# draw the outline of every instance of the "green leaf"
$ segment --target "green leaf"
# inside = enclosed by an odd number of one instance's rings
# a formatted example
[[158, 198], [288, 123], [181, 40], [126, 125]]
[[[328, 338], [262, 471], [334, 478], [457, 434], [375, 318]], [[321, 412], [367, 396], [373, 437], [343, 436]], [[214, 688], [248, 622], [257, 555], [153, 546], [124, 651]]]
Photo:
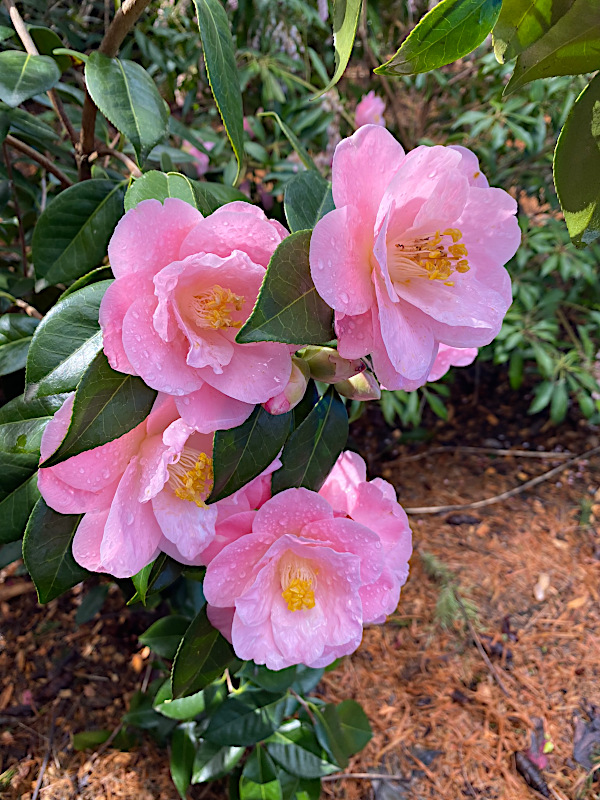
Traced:
[[600, 75], [596, 75], [577, 100], [559, 136], [554, 157], [554, 181], [571, 239], [576, 246], [588, 245], [600, 237]]
[[107, 583], [94, 586], [83, 596], [82, 601], [77, 610], [75, 617], [75, 624], [82, 625], [90, 621], [99, 613], [103, 606], [109, 590], [109, 587]]
[[360, 704], [353, 700], [348, 699], [335, 706], [336, 714], [339, 721], [344, 743], [345, 751], [347, 756], [353, 755], [363, 749], [371, 739], [373, 734], [371, 728], [368, 718]]
[[527, 414], [534, 414], [539, 412], [548, 406], [552, 398], [555, 384], [549, 381], [545, 381], [538, 385], [535, 390], [535, 396], [528, 410]]
[[99, 265], [106, 255], [108, 243], [115, 227], [123, 212], [123, 196], [122, 185], [104, 179], [91, 179], [74, 185], [62, 192], [50, 202], [39, 218], [33, 233], [32, 246], [33, 260], [37, 277], [45, 278], [48, 283], [69, 283], [79, 278]]
[[225, 668], [231, 667], [238, 662], [231, 646], [224, 638], [209, 622], [204, 607], [188, 627], [176, 654], [171, 675], [173, 699], [194, 694], [207, 686], [223, 673]]
[[276, 671], [268, 669], [264, 666], [254, 664], [254, 662], [246, 662], [244, 666], [238, 674], [265, 690], [273, 693], [284, 692], [295, 682], [297, 673], [297, 667], [293, 666]]
[[48, 422], [64, 401], [66, 394], [26, 402], [23, 396], [14, 399], [0, 409], [0, 518], [3, 522], [0, 526], [0, 543], [7, 543], [21, 538], [26, 527], [30, 513], [39, 497], [37, 486], [37, 470], [41, 437]]
[[318, 778], [339, 771], [340, 767], [331, 761], [319, 744], [314, 733], [309, 726], [296, 720], [291, 720], [276, 733], [266, 744], [267, 750], [273, 759], [289, 772], [302, 778]]
[[136, 152], [139, 163], [143, 163], [152, 148], [166, 137], [168, 121], [168, 107], [158, 92], [154, 81], [144, 68], [135, 62], [108, 57], [97, 51], [93, 51], [87, 60], [85, 67], [85, 76], [87, 88], [93, 101], [102, 113], [132, 144]]
[[39, 602], [43, 604], [59, 596], [86, 578], [90, 573], [78, 565], [72, 555], [72, 543], [76, 530], [83, 515], [62, 515], [49, 508], [41, 497], [33, 509], [26, 528], [23, 545], [23, 558], [27, 569], [36, 587]]
[[567, 413], [569, 398], [568, 388], [564, 379], [560, 379], [554, 386], [550, 407], [550, 417], [553, 423], [557, 424], [563, 421]]
[[350, 58], [356, 34], [362, 4], [361, 0], [333, 0], [333, 35], [335, 58], [335, 72], [328, 85], [311, 98], [317, 99], [337, 84], [344, 72]]
[[63, 43], [57, 34], [49, 28], [41, 26], [29, 26], [29, 33], [40, 54], [51, 57], [56, 63], [61, 73], [66, 71], [71, 65], [71, 59], [65, 55], [56, 55], [53, 51], [58, 48], [63, 49]]
[[141, 644], [148, 646], [153, 652], [162, 657], [168, 659], [173, 659], [181, 641], [189, 625], [188, 619], [180, 615], [173, 614], [162, 618], [153, 623], [139, 638]]
[[0, 43], [14, 36], [16, 32], [11, 28], [0, 24]]
[[300, 140], [291, 129], [280, 117], [276, 112], [261, 112], [256, 116], [263, 117], [271, 117], [275, 119], [294, 150], [307, 170], [312, 170], [318, 172], [316, 165], [302, 144]]
[[99, 308], [103, 295], [111, 281], [101, 281], [71, 294], [52, 308], [37, 328], [28, 351], [26, 379], [27, 383], [26, 394], [27, 398], [57, 394], [74, 390], [83, 374], [102, 346], [102, 336], [98, 320]]
[[146, 603], [147, 596], [151, 593], [159, 592], [171, 585], [181, 574], [184, 568], [183, 565], [168, 556], [163, 552], [158, 555], [156, 559], [141, 570], [132, 577], [132, 581], [136, 590], [135, 595], [128, 600], [127, 605], [131, 605], [138, 602]]
[[237, 201], [248, 202], [247, 196], [233, 187], [223, 184], [204, 181], [193, 181], [197, 202], [197, 206], [203, 215], [207, 216], [220, 207], [230, 202]]
[[331, 190], [331, 185], [317, 172], [310, 170], [296, 175], [285, 185], [284, 208], [289, 227], [292, 232], [314, 228], [316, 224], [325, 214], [334, 209], [334, 205]]
[[262, 341], [273, 341], [289, 343], [323, 344], [334, 338], [333, 325], [333, 311], [317, 293], [310, 272], [309, 251], [311, 231], [302, 230], [292, 234], [281, 242], [272, 256], [253, 311], [236, 337], [236, 341], [243, 343]]
[[59, 81], [61, 73], [54, 59], [47, 56], [37, 55], [32, 55], [16, 50], [7, 50], [0, 53], [0, 99], [11, 107], [15, 107], [27, 100], [54, 87]]
[[87, 273], [79, 278], [66, 289], [62, 294], [59, 299], [60, 302], [69, 295], [85, 287], [104, 280], [108, 280], [112, 281], [113, 275], [111, 268], [107, 266], [105, 267], [99, 267]]
[[318, 741], [335, 763], [339, 764], [342, 769], [348, 765], [348, 757], [344, 746], [343, 735], [340, 721], [337, 714], [335, 705], [329, 704], [322, 707], [322, 709], [315, 705], [311, 704], [312, 717], [316, 736]]
[[468, 54], [483, 42], [494, 26], [501, 10], [502, 0], [442, 0], [422, 18], [390, 60], [374, 70], [377, 74], [392, 75], [405, 75], [426, 72], [448, 64]]
[[577, 74], [594, 71], [600, 67], [600, 0], [574, 0], [570, 9], [540, 38], [518, 56], [513, 75], [505, 90], [506, 95], [536, 79], [553, 76]]
[[111, 731], [107, 729], [97, 729], [93, 730], [83, 731], [72, 735], [72, 745], [74, 750], [79, 751], [83, 751], [89, 749], [94, 749], [103, 744], [107, 741], [111, 734]]
[[124, 203], [126, 213], [144, 200], [151, 199], [156, 199], [163, 203], [165, 199], [170, 197], [180, 199], [195, 207], [198, 207], [195, 190], [192, 181], [184, 175], [175, 172], [165, 173], [158, 171], [149, 171], [133, 181], [126, 193]]
[[239, 792], [240, 800], [282, 800], [282, 788], [278, 778], [276, 767], [269, 755], [262, 747], [256, 747], [251, 753], [244, 766], [239, 784]]
[[207, 741], [202, 741], [198, 747], [194, 763], [192, 780], [193, 784], [203, 783], [220, 778], [231, 772], [241, 759], [246, 749], [245, 747], [222, 747]]
[[189, 720], [203, 713], [207, 713], [222, 703], [227, 693], [223, 678], [211, 684], [204, 689], [192, 695], [174, 700], [170, 697], [165, 698], [159, 703], [155, 703], [155, 710], [169, 718], [179, 720]]
[[178, 726], [172, 734], [170, 765], [171, 775], [176, 788], [182, 800], [186, 800], [186, 793], [191, 781], [196, 748], [195, 723], [185, 723]]
[[232, 494], [264, 471], [274, 460], [284, 444], [290, 431], [291, 412], [280, 415], [270, 415], [262, 406], [257, 405], [248, 419], [241, 425], [235, 428], [216, 432], [214, 438], [213, 458], [214, 468], [214, 487], [207, 502], [212, 503]]
[[81, 379], [76, 391], [70, 425], [65, 437], [56, 451], [44, 462], [43, 466], [52, 466], [81, 453], [95, 448], [124, 435], [146, 419], [158, 393], [146, 385], [141, 378], [112, 370], [104, 353], [100, 351], [91, 363]]
[[250, 746], [266, 738], [279, 728], [284, 717], [286, 698], [269, 692], [248, 689], [244, 692], [228, 696], [211, 717], [209, 725], [204, 734], [205, 739], [221, 745]]
[[346, 409], [333, 387], [329, 388], [306, 418], [292, 434], [288, 440], [281, 455], [282, 467], [274, 473], [272, 484], [274, 493], [293, 487], [304, 487], [315, 491], [319, 490], [343, 449], [346, 443], [348, 432], [348, 419]]
[[575, 0], [516, 0], [503, 0], [501, 12], [493, 31], [494, 51], [497, 59], [501, 64], [510, 60], [541, 38], [568, 10]]
[[235, 48], [227, 15], [219, 0], [194, 0], [208, 79], [220, 115], [237, 161], [237, 172], [234, 183], [240, 178], [243, 166], [244, 152], [243, 109], [238, 70], [235, 53]]
[[39, 320], [19, 314], [6, 314], [0, 318], [0, 376], [12, 373], [23, 368], [26, 364], [27, 354], [32, 337]]

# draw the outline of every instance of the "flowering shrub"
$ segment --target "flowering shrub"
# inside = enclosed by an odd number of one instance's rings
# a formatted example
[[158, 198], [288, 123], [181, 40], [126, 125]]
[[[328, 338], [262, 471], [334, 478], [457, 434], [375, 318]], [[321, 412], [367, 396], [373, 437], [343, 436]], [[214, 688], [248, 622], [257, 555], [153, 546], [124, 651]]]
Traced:
[[[168, 603], [175, 613], [156, 621], [141, 638], [170, 669], [143, 700], [153, 730], [172, 736], [171, 773], [182, 798], [189, 785], [233, 772], [233, 796], [291, 798], [317, 796], [320, 776], [341, 770], [370, 737], [369, 723], [356, 703], [327, 704], [307, 696], [327, 667], [359, 647], [365, 625], [380, 624], [397, 608], [411, 553], [411, 531], [393, 486], [380, 479], [368, 480], [361, 456], [347, 450], [348, 402], [379, 398], [382, 389], [413, 391], [457, 365], [467, 365], [497, 335], [512, 298], [506, 265], [521, 241], [514, 198], [500, 188], [491, 188], [474, 153], [464, 147], [419, 144], [406, 152], [384, 123], [385, 102], [371, 90], [356, 107], [356, 131], [342, 139], [342, 125], [353, 121], [334, 87], [348, 63], [362, 3], [335, 7], [335, 72], [331, 79], [291, 8], [289, 21], [255, 15], [238, 65], [229, 19], [238, 25], [247, 3], [194, 0], [207, 80], [197, 91], [197, 35], [188, 54], [180, 39], [164, 62], [152, 46], [153, 25], [121, 46], [149, 3], [144, 0], [122, 2], [95, 50], [78, 54], [49, 30], [33, 39], [12, 0], [3, 16], [0, 91], [5, 170], [15, 218], [1, 225], [19, 241], [22, 277], [11, 262], [1, 293], [0, 372], [11, 375], [26, 367], [24, 391], [0, 408], [2, 546], [23, 539], [23, 557], [42, 603], [52, 600], [95, 572], [117, 578], [128, 603]], [[467, 54], [494, 28], [498, 59], [519, 55], [512, 86], [541, 77], [528, 47], [544, 47], [545, 33], [515, 53], [512, 12], [490, 2], [476, 20], [452, 0], [442, 0], [379, 71], [389, 75], [419, 74]], [[581, 245], [598, 236], [593, 191], [582, 216], [577, 193], [587, 177], [575, 146], [577, 124], [588, 129], [599, 84], [595, 77], [566, 122], [555, 160], [557, 184], [572, 238]], [[294, 73], [300, 55], [313, 65], [323, 87], [301, 124], [291, 98], [316, 87]], [[15, 180], [11, 152], [30, 160], [40, 187], [22, 215], [17, 194], [29, 188], [22, 174]], [[241, 88], [262, 81], [254, 115], [244, 116]], [[62, 134], [33, 114], [46, 92]], [[177, 29], [190, 32], [190, 16], [166, 3], [154, 22], [177, 12]], [[74, 68], [81, 72], [79, 84], [58, 94], [55, 88]], [[326, 3], [308, 13], [314, 26], [325, 31]], [[185, 120], [204, 113], [203, 130], [196, 131]], [[581, 151], [598, 154], [589, 134]], [[304, 144], [321, 142], [314, 160]], [[211, 90], [217, 111], [204, 112]], [[124, 722], [139, 720], [133, 707]]]

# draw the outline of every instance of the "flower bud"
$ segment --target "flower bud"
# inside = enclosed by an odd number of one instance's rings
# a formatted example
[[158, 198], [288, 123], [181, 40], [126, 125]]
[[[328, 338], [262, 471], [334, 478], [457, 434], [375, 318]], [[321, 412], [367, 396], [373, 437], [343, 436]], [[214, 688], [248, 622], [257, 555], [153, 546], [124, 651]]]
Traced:
[[292, 356], [292, 369], [289, 381], [281, 393], [271, 398], [262, 405], [267, 412], [273, 415], [277, 415], [286, 413], [292, 409], [300, 402], [304, 395], [310, 376], [310, 371], [308, 367], [302, 359]]
[[349, 360], [342, 358], [335, 349], [327, 347], [309, 346], [302, 350], [302, 358], [308, 365], [310, 369], [310, 374], [315, 380], [331, 384], [347, 380], [365, 370], [366, 364], [360, 359]]
[[374, 375], [368, 371], [364, 371], [348, 379], [335, 384], [335, 388], [339, 394], [352, 400], [366, 401], [371, 400], [380, 399], [381, 395], [381, 391], [378, 383]]

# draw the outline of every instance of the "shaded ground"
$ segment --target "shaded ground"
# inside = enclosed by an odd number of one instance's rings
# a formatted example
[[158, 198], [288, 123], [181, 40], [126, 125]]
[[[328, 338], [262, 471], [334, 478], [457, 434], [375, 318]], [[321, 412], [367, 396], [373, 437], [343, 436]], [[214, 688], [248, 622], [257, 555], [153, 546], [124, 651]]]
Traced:
[[[530, 748], [532, 730], [543, 728], [553, 746], [544, 773], [549, 796], [576, 799], [597, 796], [586, 782], [587, 770], [574, 760], [574, 733], [577, 725], [578, 759], [590, 758], [597, 735], [588, 723], [600, 701], [600, 613], [598, 607], [600, 564], [600, 458], [596, 456], [517, 496], [482, 509], [411, 517], [415, 542], [411, 573], [397, 613], [383, 626], [367, 629], [361, 649], [325, 678], [318, 691], [328, 700], [357, 699], [364, 705], [375, 732], [371, 743], [350, 766], [350, 772], [371, 773], [379, 771], [402, 776], [402, 780], [374, 783], [368, 778], [333, 779], [324, 784], [324, 796], [354, 800], [376, 796], [377, 800], [418, 798], [526, 800], [537, 796], [516, 769], [513, 753]], [[131, 695], [152, 677], [148, 653], [137, 643], [137, 635], [149, 625], [150, 615], [124, 612], [118, 591], [110, 595], [101, 615], [78, 628], [73, 618], [82, 596], [76, 591], [40, 610], [24, 578], [3, 572], [0, 578], [0, 772], [12, 767], [17, 770], [3, 798], [31, 800], [44, 758], [48, 759], [39, 796], [45, 800], [175, 799], [166, 754], [147, 741], [129, 754], [102, 747], [95, 753], [77, 753], [71, 747], [71, 734], [91, 728], [115, 729]], [[492, 383], [472, 383], [478, 372], [464, 370], [452, 393], [457, 399], [448, 423], [434, 423], [435, 435], [428, 443], [400, 446], [374, 409], [354, 427], [354, 443], [369, 458], [371, 475], [380, 474], [393, 482], [406, 507], [467, 503], [511, 489], [563, 462], [561, 450], [577, 454], [600, 444], [598, 434], [575, 418], [556, 430], [541, 417], [525, 417], [527, 401]], [[458, 451], [433, 452], [435, 447], [458, 446], [555, 451], [552, 458], [530, 458]], [[467, 626], [456, 592], [466, 610], [474, 607], [472, 623], [493, 667], [485, 663]], [[195, 798], [225, 796], [196, 786], [189, 795]]]

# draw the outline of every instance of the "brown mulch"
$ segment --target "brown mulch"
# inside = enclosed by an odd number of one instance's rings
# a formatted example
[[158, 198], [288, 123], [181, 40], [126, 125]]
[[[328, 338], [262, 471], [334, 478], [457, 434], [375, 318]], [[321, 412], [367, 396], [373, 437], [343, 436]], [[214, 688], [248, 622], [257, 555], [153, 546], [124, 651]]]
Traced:
[[[367, 629], [360, 651], [325, 676], [317, 692], [331, 702], [353, 697], [363, 705], [374, 729], [371, 744], [350, 763], [347, 773], [389, 773], [402, 778], [385, 784], [366, 778], [345, 777], [324, 782], [323, 796], [356, 800], [361, 798], [523, 800], [538, 797], [516, 769], [514, 753], [529, 749], [532, 731], [541, 725], [553, 746], [543, 776], [549, 787], [547, 796], [573, 799], [598, 797], [586, 780], [587, 770], [574, 760], [574, 730], [595, 715], [600, 702], [600, 614], [598, 604], [600, 568], [600, 456], [581, 462], [532, 490], [486, 508], [449, 514], [412, 516], [415, 552], [398, 611], [385, 625]], [[48, 759], [39, 795], [42, 800], [174, 799], [178, 796], [170, 780], [167, 753], [145, 738], [131, 753], [107, 748], [79, 753], [72, 749], [71, 734], [90, 729], [116, 729], [132, 695], [151, 679], [151, 656], [136, 639], [152, 620], [151, 612], [130, 613], [115, 586], [99, 616], [78, 628], [73, 618], [82, 596], [80, 589], [40, 609], [24, 578], [10, 569], [0, 573], [0, 592], [19, 585], [22, 591], [0, 601], [0, 771], [17, 770], [2, 798], [32, 800], [42, 763]], [[435, 452], [416, 462], [409, 457], [440, 446], [463, 445], [579, 453], [600, 444], [598, 433], [576, 417], [556, 429], [541, 415], [526, 417], [526, 399], [490, 382], [476, 370], [465, 370], [455, 385], [448, 424], [425, 419], [435, 436], [427, 443], [409, 444], [384, 426], [375, 407], [356, 423], [353, 443], [366, 455], [372, 475], [379, 474], [393, 482], [405, 507], [465, 503], [501, 493], [561, 463], [560, 458], [530, 459], [458, 452]], [[441, 581], [424, 570], [430, 554], [448, 571], [465, 607], [475, 606], [473, 625], [493, 667], [493, 672], [478, 651], [459, 606], [445, 629], [440, 620]], [[189, 792], [193, 798], [226, 796], [198, 785]]]

